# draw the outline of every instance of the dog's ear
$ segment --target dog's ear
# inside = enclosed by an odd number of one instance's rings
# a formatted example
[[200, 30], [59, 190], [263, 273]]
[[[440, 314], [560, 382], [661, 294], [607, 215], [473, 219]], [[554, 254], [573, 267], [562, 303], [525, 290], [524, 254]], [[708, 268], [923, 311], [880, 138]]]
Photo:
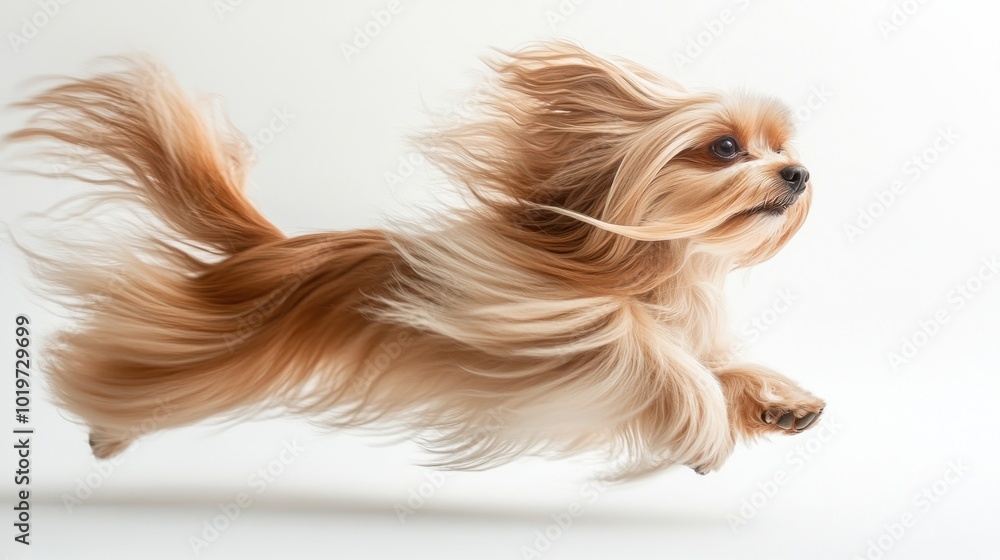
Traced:
[[426, 154], [455, 181], [467, 187], [477, 198], [495, 201], [497, 197], [566, 208], [596, 217], [628, 152], [636, 145], [651, 145], [640, 140], [665, 117], [689, 102], [689, 96], [680, 86], [634, 64], [600, 58], [575, 45], [564, 42], [538, 44], [515, 52], [504, 53], [487, 63], [496, 75], [481, 91], [480, 114], [468, 122], [442, 129], [425, 139]]
[[670, 110], [669, 99], [684, 91], [679, 85], [635, 64], [624, 61], [603, 59], [569, 42], [539, 43], [520, 51], [503, 54], [501, 58], [492, 61], [488, 64], [497, 74], [506, 93], [514, 95], [522, 104], [518, 106], [536, 118], [543, 118], [548, 122], [540, 123], [562, 130], [606, 132], [609, 124], [627, 124], [649, 122], [661, 117]]

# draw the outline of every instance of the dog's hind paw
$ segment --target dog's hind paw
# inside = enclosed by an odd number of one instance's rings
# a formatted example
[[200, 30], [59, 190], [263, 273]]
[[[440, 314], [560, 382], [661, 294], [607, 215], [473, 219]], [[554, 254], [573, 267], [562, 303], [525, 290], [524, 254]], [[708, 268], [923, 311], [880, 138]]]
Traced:
[[88, 440], [90, 446], [93, 454], [96, 458], [105, 459], [112, 457], [119, 454], [127, 448], [131, 444], [132, 440], [129, 436], [118, 436], [102, 429], [98, 428], [91, 431]]

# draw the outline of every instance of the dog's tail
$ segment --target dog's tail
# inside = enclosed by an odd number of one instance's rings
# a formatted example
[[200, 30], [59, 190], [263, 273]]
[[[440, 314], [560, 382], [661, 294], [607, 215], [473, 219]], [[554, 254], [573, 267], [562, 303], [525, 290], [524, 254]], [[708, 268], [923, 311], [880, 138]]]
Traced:
[[15, 106], [39, 111], [27, 127], [6, 136], [8, 141], [53, 140], [61, 143], [64, 160], [58, 173], [109, 187], [142, 203], [172, 229], [211, 252], [230, 254], [285, 237], [248, 202], [243, 193], [250, 150], [242, 136], [232, 131], [227, 122], [209, 124], [171, 76], [153, 62], [140, 58], [119, 59], [120, 69], [86, 78], [67, 80]]
[[88, 423], [94, 454], [104, 458], [120, 451], [139, 435], [151, 430], [187, 424], [226, 412], [248, 412], [247, 408], [299, 388], [320, 358], [317, 353], [333, 341], [308, 339], [317, 331], [303, 327], [324, 319], [335, 334], [358, 332], [361, 285], [370, 288], [386, 266], [387, 241], [379, 232], [330, 233], [288, 238], [257, 211], [243, 195], [249, 151], [244, 140], [229, 127], [206, 119], [170, 76], [149, 61], [125, 59], [112, 71], [81, 79], [63, 80], [18, 106], [35, 111], [25, 127], [6, 136], [9, 142], [44, 146], [40, 154], [58, 158], [59, 168], [39, 169], [36, 174], [74, 178], [89, 183], [79, 210], [105, 208], [100, 214], [87, 213], [86, 220], [62, 220], [47, 232], [55, 238], [22, 245], [45, 292], [77, 313], [75, 328], [60, 332], [47, 350], [46, 379], [58, 404]]

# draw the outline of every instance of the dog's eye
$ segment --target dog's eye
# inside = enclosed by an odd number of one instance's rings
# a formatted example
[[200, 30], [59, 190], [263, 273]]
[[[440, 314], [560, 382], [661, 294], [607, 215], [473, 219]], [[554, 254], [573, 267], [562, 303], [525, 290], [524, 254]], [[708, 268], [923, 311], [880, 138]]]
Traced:
[[739, 147], [735, 139], [729, 136], [726, 136], [715, 141], [711, 146], [711, 151], [717, 156], [723, 159], [733, 159], [739, 152]]

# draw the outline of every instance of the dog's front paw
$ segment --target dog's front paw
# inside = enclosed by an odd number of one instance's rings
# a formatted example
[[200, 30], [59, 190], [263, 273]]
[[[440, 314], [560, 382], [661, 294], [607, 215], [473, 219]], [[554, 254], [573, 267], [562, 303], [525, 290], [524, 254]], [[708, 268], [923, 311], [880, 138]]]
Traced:
[[752, 438], [776, 432], [790, 434], [798, 433], [816, 425], [825, 407], [826, 403], [779, 373], [757, 366], [733, 366], [716, 372], [725, 391], [733, 432], [743, 437]]
[[766, 425], [765, 429], [792, 434], [801, 432], [817, 424], [820, 417], [825, 407], [824, 401], [815, 397], [786, 403], [773, 403], [770, 407], [763, 409], [759, 419]]

